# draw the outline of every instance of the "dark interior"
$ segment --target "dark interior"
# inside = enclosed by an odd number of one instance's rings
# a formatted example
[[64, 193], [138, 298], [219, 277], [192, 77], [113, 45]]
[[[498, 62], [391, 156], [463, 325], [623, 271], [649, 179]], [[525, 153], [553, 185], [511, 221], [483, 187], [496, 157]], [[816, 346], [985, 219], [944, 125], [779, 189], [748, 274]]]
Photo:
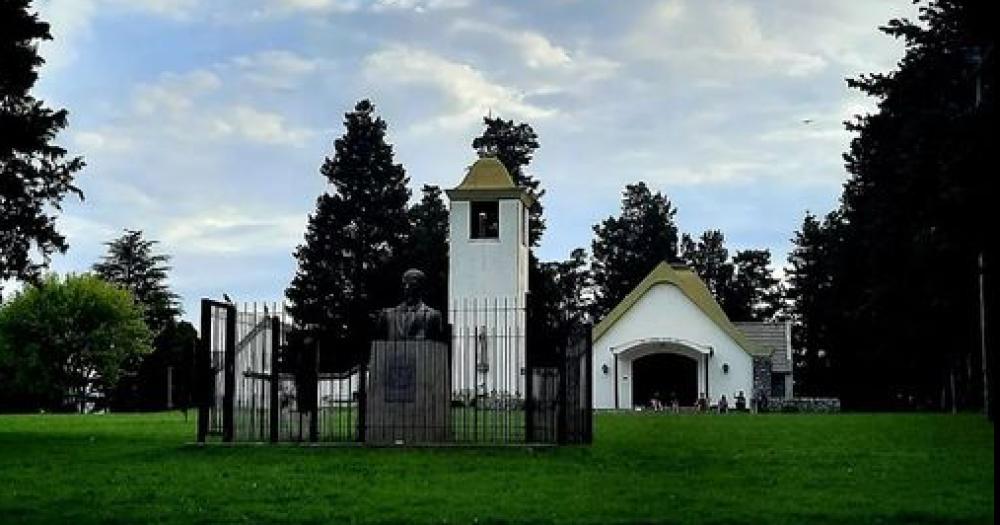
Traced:
[[697, 398], [697, 364], [694, 359], [676, 354], [662, 353], [645, 356], [635, 360], [632, 365], [633, 383], [633, 406], [650, 407], [652, 399], [655, 393], [665, 406], [669, 407], [672, 394], [676, 396], [680, 406], [693, 406]]

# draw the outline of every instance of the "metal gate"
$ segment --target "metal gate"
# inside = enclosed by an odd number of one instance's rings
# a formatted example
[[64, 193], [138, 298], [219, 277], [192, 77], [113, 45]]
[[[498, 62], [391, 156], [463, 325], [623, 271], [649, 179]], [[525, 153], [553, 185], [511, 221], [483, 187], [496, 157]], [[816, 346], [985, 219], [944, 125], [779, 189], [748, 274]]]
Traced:
[[[451, 320], [474, 319], [468, 326], [446, 326], [447, 336], [424, 366], [407, 361], [404, 341], [371, 341], [371, 349], [382, 348], [382, 355], [341, 373], [321, 372], [322, 354], [337, 351], [321, 341], [293, 339], [299, 336], [279, 305], [248, 304], [239, 309], [233, 304], [203, 299], [201, 305], [201, 343], [197, 358], [198, 390], [201, 398], [197, 437], [199, 442], [305, 442], [371, 444], [411, 444], [404, 436], [421, 436], [420, 444], [551, 444], [591, 443], [591, 346], [589, 326], [583, 326], [559, 344], [556, 366], [534, 366], [530, 359], [522, 361], [525, 333], [510, 323], [488, 321], [516, 317], [519, 312], [505, 311], [496, 303], [476, 311], [451, 312]], [[446, 385], [434, 405], [434, 412], [400, 413], [402, 402], [422, 391], [404, 378], [408, 375], [432, 377]], [[397, 377], [388, 391], [381, 380], [388, 374]], [[406, 427], [397, 440], [393, 433], [400, 424]], [[425, 371], [411, 370], [414, 366], [434, 367]]]

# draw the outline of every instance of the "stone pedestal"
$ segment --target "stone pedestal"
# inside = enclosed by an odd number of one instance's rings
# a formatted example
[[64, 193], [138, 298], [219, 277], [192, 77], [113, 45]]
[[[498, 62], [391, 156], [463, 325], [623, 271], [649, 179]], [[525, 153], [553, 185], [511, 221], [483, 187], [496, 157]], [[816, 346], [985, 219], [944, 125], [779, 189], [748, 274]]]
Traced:
[[403, 340], [399, 341], [373, 341], [371, 349], [366, 405], [365, 439], [368, 444], [379, 445], [437, 443], [449, 441], [451, 437], [450, 400], [450, 358], [448, 344], [440, 342], [421, 340]]

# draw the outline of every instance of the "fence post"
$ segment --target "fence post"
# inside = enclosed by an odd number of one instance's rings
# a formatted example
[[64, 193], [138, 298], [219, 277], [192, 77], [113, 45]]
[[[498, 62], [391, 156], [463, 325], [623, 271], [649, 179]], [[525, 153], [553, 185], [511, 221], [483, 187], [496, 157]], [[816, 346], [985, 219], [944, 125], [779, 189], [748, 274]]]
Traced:
[[561, 349], [561, 366], [557, 367], [558, 373], [558, 400], [556, 410], [556, 442], [564, 445], [567, 441], [567, 428], [569, 425], [569, 412], [567, 405], [568, 376], [570, 371], [570, 358], [571, 360], [568, 338], [561, 338], [563, 347]]
[[586, 370], [585, 379], [585, 405], [584, 407], [585, 427], [584, 443], [589, 444], [593, 443], [593, 389], [592, 330], [592, 325], [588, 323], [584, 325], [585, 349], [585, 366]]
[[309, 360], [309, 368], [308, 372], [310, 385], [309, 391], [313, 397], [310, 408], [309, 436], [310, 442], [317, 442], [319, 434], [319, 424], [318, 420], [319, 416], [319, 385], [318, 381], [319, 367], [319, 361], [321, 338], [316, 336]]
[[212, 332], [211, 314], [213, 306], [211, 301], [207, 299], [201, 299], [201, 326], [199, 346], [195, 356], [195, 387], [198, 409], [197, 443], [205, 443], [209, 424], [209, 413], [212, 402], [211, 352]]
[[358, 376], [359, 385], [358, 386], [358, 396], [357, 405], [358, 409], [357, 424], [357, 441], [361, 442], [365, 442], [366, 428], [367, 385], [367, 363], [361, 363], [358, 368], [359, 371]]
[[280, 377], [278, 367], [278, 357], [281, 346], [281, 332], [282, 326], [279, 317], [276, 315], [271, 318], [271, 340], [270, 371], [269, 394], [269, 403], [270, 407], [269, 414], [269, 437], [271, 443], [277, 443], [279, 439], [279, 420], [280, 408], [279, 393]]
[[235, 357], [236, 305], [228, 304], [225, 309], [226, 313], [225, 336], [224, 371], [223, 429], [223, 442], [232, 442], [235, 436], [234, 419], [235, 389]]
[[534, 371], [532, 359], [533, 349], [529, 344], [530, 339], [529, 324], [526, 319], [524, 324], [525, 366], [525, 401], [524, 405], [525, 415], [525, 442], [530, 443], [536, 441], [534, 421], [535, 417], [534, 390]]

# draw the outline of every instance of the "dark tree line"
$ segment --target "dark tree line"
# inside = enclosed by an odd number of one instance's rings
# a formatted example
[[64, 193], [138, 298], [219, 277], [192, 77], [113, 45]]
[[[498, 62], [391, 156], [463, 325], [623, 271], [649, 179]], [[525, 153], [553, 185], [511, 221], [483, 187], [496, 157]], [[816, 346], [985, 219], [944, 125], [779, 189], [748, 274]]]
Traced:
[[770, 251], [763, 249], [741, 250], [730, 258], [722, 232], [715, 230], [706, 231], [696, 240], [686, 233], [679, 236], [675, 220], [677, 209], [663, 193], [651, 191], [645, 183], [639, 182], [625, 187], [620, 214], [606, 219], [594, 227], [593, 256], [591, 267], [594, 300], [590, 309], [593, 319], [599, 320], [612, 309], [660, 262], [682, 263], [692, 267], [706, 284], [730, 319], [737, 321], [767, 321], [776, 319], [784, 311], [782, 286], [771, 269]]
[[848, 85], [878, 100], [876, 113], [856, 117], [846, 125], [855, 135], [844, 157], [849, 178], [844, 186], [839, 207], [821, 218], [808, 213], [795, 236], [788, 277], [802, 392], [841, 396], [847, 408], [976, 407], [983, 405], [983, 351], [980, 344], [978, 263], [981, 256], [986, 261], [986, 310], [989, 319], [994, 319], [995, 292], [990, 288], [996, 259], [996, 236], [991, 233], [996, 167], [992, 143], [996, 137], [995, 92], [995, 9], [991, 3], [936, 0], [920, 7], [920, 21], [893, 20], [880, 30], [905, 42], [906, 54], [893, 72], [867, 74], [848, 80]]

